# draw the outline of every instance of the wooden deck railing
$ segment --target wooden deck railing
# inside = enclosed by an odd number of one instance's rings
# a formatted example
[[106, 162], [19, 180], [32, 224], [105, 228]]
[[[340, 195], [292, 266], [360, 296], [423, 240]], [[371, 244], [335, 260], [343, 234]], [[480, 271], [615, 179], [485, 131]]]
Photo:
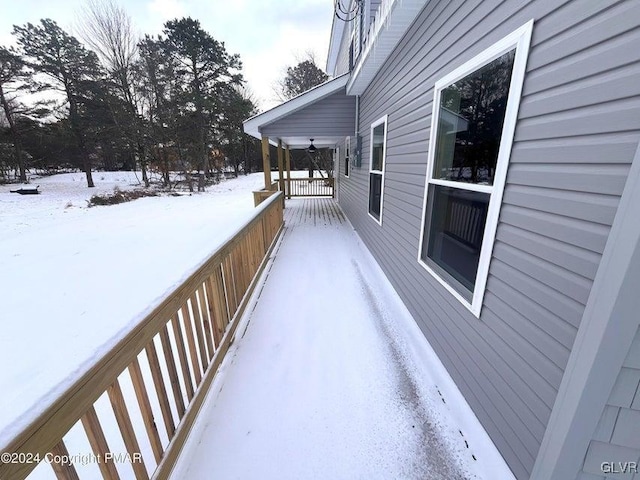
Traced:
[[317, 178], [296, 178], [286, 179], [285, 181], [288, 187], [288, 194], [292, 197], [326, 196], [330, 197], [334, 197], [334, 178]]
[[[78, 475], [74, 465], [62, 460], [69, 454], [64, 438], [73, 426], [82, 425], [100, 472], [105, 479], [117, 479], [124, 468], [137, 479], [157, 478], [164, 479], [169, 476], [216, 372], [230, 345], [239, 320], [280, 233], [283, 224], [282, 193], [267, 198], [256, 210], [254, 217], [239, 230], [172, 293], [157, 305], [150, 314], [76, 382], [41, 415], [2, 449], [2, 459], [16, 462], [0, 461], [0, 479], [13, 480], [26, 478], [37, 465], [36, 458], [49, 463], [58, 479], [76, 479]], [[106, 393], [117, 424], [108, 431], [97, 413], [96, 401]], [[130, 457], [126, 465], [109, 461], [110, 444], [124, 445]], [[128, 371], [135, 395], [123, 395], [122, 380]], [[139, 440], [150, 446], [152, 454], [142, 455]], [[132, 413], [143, 421], [144, 427], [137, 425], [137, 436], [132, 421]], [[118, 438], [109, 437], [114, 431]]]

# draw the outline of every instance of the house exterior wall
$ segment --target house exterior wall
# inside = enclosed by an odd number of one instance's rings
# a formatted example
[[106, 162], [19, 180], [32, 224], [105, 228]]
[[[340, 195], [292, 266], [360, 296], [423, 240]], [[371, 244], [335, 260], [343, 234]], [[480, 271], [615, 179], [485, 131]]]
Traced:
[[367, 36], [368, 30], [376, 15], [377, 11], [379, 7], [383, 0], [369, 0], [365, 8], [365, 19], [363, 25], [363, 36]]
[[[335, 69], [335, 72], [328, 72], [335, 77], [343, 74], [349, 72], [349, 53], [351, 40], [352, 24], [347, 22], [343, 31]], [[364, 5], [362, 15], [364, 15], [364, 19], [362, 25], [362, 40], [366, 37], [367, 33], [372, 22], [375, 17], [377, 10], [382, 2], [382, 0], [367, 0]]]
[[278, 137], [285, 131], [287, 135], [296, 136], [345, 136], [351, 134], [355, 127], [355, 98], [345, 95], [344, 89], [323, 99], [284, 118], [260, 128], [260, 132], [264, 135]]
[[349, 25], [347, 24], [344, 29], [343, 32], [339, 50], [335, 70], [332, 76], [336, 77], [345, 73], [349, 72], [349, 58], [350, 40], [351, 30]]
[[[606, 479], [609, 472], [609, 478], [615, 477], [613, 470], [621, 471], [624, 467], [628, 474], [619, 478], [634, 478], [633, 473], [640, 472], [640, 329], [638, 329], [601, 416], [597, 427], [589, 446], [581, 471], [576, 480], [589, 479], [595, 480]], [[635, 465], [629, 464], [635, 461]]]
[[[360, 134], [362, 138], [362, 166], [352, 169], [348, 179], [340, 167], [340, 204], [357, 231], [382, 267], [517, 478], [529, 478], [554, 402], [638, 142], [640, 131], [640, 4], [632, 1], [615, 2], [489, 0], [484, 2], [430, 1], [360, 99]], [[504, 195], [482, 311], [478, 320], [417, 262], [434, 87], [436, 81], [531, 19], [535, 23]], [[367, 215], [371, 122], [388, 114], [387, 148], [382, 226]], [[625, 365], [620, 380], [628, 390], [639, 385], [630, 378], [640, 370]], [[610, 404], [634, 419], [638, 398], [627, 405]], [[610, 423], [614, 410], [605, 409], [602, 416]], [[593, 445], [612, 441], [598, 435]]]

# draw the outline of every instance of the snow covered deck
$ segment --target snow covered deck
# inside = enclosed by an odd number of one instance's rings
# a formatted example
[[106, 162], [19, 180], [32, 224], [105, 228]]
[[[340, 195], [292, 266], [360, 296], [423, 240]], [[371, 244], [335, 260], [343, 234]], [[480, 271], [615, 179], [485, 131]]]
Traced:
[[177, 479], [241, 478], [290, 479], [414, 478], [421, 479], [512, 478], [415, 323], [333, 199], [306, 198], [286, 201], [285, 230], [264, 273], [264, 280], [238, 329], [234, 343], [222, 365], [171, 477]]

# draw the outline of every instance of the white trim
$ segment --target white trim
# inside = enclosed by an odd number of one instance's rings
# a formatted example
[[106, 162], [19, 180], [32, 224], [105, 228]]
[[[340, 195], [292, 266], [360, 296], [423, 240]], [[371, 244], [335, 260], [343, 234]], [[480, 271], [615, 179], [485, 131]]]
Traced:
[[[369, 167], [368, 183], [369, 183], [368, 193], [367, 214], [382, 227], [384, 193], [385, 173], [387, 150], [388, 118], [388, 114], [373, 122], [370, 127], [370, 144]], [[376, 219], [370, 212], [369, 206], [371, 201], [370, 196], [371, 188], [370, 173], [381, 174], [380, 214], [380, 218]], [[382, 124], [384, 125], [383, 146], [383, 154], [381, 170], [376, 170], [372, 169], [373, 157], [373, 135], [374, 128]]]
[[312, 88], [289, 100], [271, 109], [254, 116], [244, 121], [243, 126], [244, 132], [256, 138], [261, 139], [262, 135], [260, 129], [265, 126], [287, 116], [324, 98], [345, 88], [349, 78], [349, 74], [345, 74]]
[[[418, 262], [432, 275], [468, 309], [479, 319], [484, 297], [506, 179], [507, 170], [514, 136], [533, 26], [533, 19], [448, 74], [435, 83], [428, 156], [423, 205], [423, 209], [418, 252]], [[516, 50], [502, 132], [496, 165], [493, 186], [475, 185], [462, 182], [454, 182], [433, 178], [433, 167], [435, 159], [435, 149], [440, 101], [440, 94], [443, 89], [470, 74], [514, 48]], [[472, 301], [468, 302], [452, 286], [425, 263], [421, 258], [423, 248], [429, 184], [443, 185], [466, 190], [471, 190], [490, 194], [490, 199]]]
[[345, 165], [349, 173], [347, 174], [343, 169], [343, 176], [346, 178], [350, 178], [351, 169], [352, 165], [351, 164], [350, 165], [352, 152], [351, 151], [351, 138], [352, 137], [349, 136], [345, 137]]
[[460, 182], [438, 179], [434, 179], [429, 179], [429, 183], [437, 185], [459, 189], [491, 194], [493, 190], [493, 186], [488, 185]]

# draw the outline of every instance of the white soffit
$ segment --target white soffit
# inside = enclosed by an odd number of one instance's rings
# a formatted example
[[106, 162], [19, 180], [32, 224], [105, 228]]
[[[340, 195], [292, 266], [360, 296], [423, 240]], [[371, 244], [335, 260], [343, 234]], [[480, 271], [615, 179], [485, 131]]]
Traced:
[[361, 95], [373, 79], [376, 73], [388, 58], [400, 41], [425, 5], [428, 0], [383, 0], [379, 7], [371, 24], [367, 37], [369, 39], [354, 69], [346, 90], [348, 95]]
[[317, 86], [271, 109], [247, 119], [243, 123], [244, 132], [256, 138], [261, 139], [260, 128], [287, 116], [303, 108], [313, 104], [332, 94], [337, 92], [345, 87], [349, 78], [349, 74], [345, 74]]

